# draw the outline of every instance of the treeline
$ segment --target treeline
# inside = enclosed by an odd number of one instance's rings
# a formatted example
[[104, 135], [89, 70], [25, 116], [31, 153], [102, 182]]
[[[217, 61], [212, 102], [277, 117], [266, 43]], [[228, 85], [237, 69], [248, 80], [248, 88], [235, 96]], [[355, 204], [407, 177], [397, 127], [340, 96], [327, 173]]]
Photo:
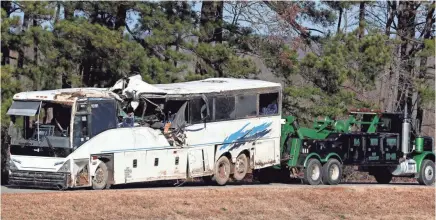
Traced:
[[2, 138], [9, 121], [5, 114], [11, 103], [11, 96], [18, 91], [76, 87], [108, 87], [121, 77], [140, 73], [149, 83], [167, 83], [213, 77], [265, 78], [267, 71], [274, 74], [274, 80], [282, 82], [285, 88], [284, 113], [296, 115], [304, 122], [319, 115], [342, 116], [349, 107], [372, 107], [395, 111], [401, 111], [406, 103], [413, 118], [422, 121], [414, 128], [429, 127], [434, 134], [434, 64], [435, 48], [434, 39], [435, 17], [435, 2], [402, 1], [352, 2], [311, 1], [293, 2], [185, 2], [81, 2], [37, 2], [1, 1], [1, 32]]

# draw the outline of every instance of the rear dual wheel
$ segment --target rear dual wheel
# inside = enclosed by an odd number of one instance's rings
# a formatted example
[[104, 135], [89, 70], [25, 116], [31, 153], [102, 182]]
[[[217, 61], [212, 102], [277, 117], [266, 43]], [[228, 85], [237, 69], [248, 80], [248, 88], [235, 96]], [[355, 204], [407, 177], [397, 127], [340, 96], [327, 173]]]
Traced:
[[221, 185], [225, 185], [228, 181], [230, 177], [230, 174], [231, 164], [229, 160], [226, 156], [222, 156], [216, 161], [215, 165], [214, 174], [214, 178], [217, 184], [223, 186]]
[[337, 159], [331, 158], [333, 159], [329, 159], [323, 166], [323, 176], [322, 180], [324, 184], [329, 185], [336, 185], [340, 183], [342, 175], [342, 165]]
[[336, 185], [340, 183], [342, 175], [342, 164], [338, 160], [333, 158], [328, 160], [323, 166], [320, 161], [312, 157], [307, 163], [307, 165], [304, 171], [304, 177], [303, 181], [307, 184], [312, 185], [318, 185], [322, 183], [329, 185]]
[[312, 158], [311, 160], [310, 158], [305, 169], [304, 170], [304, 178], [303, 180], [305, 184], [314, 185], [319, 185], [322, 181], [322, 166], [319, 160]]

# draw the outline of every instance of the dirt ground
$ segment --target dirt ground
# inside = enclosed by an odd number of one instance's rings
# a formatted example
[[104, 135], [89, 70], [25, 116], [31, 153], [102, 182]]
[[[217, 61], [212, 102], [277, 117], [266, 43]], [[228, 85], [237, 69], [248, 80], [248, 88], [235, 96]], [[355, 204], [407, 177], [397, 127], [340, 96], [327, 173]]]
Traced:
[[415, 188], [398, 186], [378, 188], [373, 188], [366, 186], [346, 187], [314, 188], [264, 188], [196, 189], [192, 190], [178, 189], [156, 190], [115, 190], [93, 191], [80, 191], [24, 194], [1, 194], [1, 219], [124, 219], [327, 219], [435, 219], [435, 191], [434, 187], [422, 188]]

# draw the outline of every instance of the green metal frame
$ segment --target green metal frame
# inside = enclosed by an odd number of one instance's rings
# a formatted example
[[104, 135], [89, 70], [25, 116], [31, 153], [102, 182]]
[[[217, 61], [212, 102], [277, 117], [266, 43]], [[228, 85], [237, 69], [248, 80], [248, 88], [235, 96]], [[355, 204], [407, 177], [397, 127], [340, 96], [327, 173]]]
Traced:
[[[346, 133], [350, 131], [352, 125], [369, 125], [366, 133], [375, 133], [380, 119], [380, 115], [373, 112], [357, 112], [359, 113], [350, 114], [348, 120], [333, 120], [328, 117], [319, 120], [319, 119], [314, 120], [313, 128], [306, 128], [302, 127], [298, 128], [294, 126], [296, 119], [294, 116], [286, 116], [282, 118], [286, 121], [282, 126], [281, 133], [281, 152], [284, 153], [286, 142], [290, 138], [290, 153], [291, 159], [287, 160], [287, 165], [291, 167], [301, 165], [305, 166], [308, 159], [315, 155], [321, 162], [325, 162], [333, 156], [339, 159], [342, 164], [342, 158], [335, 153], [331, 153], [325, 158], [321, 159], [319, 155], [315, 153], [309, 154], [305, 159], [303, 164], [298, 164], [301, 146], [303, 139], [315, 139], [319, 140], [327, 138], [332, 132]], [[370, 114], [374, 115], [371, 121], [363, 121], [359, 120], [354, 116], [357, 114]]]

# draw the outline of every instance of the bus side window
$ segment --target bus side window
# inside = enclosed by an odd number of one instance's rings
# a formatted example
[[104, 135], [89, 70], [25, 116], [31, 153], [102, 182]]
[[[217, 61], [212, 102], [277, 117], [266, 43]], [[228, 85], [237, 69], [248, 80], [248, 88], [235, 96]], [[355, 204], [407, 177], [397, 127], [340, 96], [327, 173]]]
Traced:
[[236, 110], [236, 118], [246, 118], [252, 116], [256, 116], [257, 114], [257, 95], [238, 95], [237, 97]]
[[268, 93], [266, 94], [260, 94], [259, 97], [259, 115], [273, 115], [278, 114], [278, 100], [279, 94], [277, 93]]
[[[197, 98], [190, 101], [190, 119], [192, 124], [199, 123], [203, 122], [202, 121], [202, 116], [201, 118], [202, 112], [202, 108], [206, 103], [201, 98]], [[204, 112], [203, 113], [204, 115]]]
[[235, 97], [216, 97], [215, 100], [215, 120], [228, 120], [235, 119], [236, 112], [235, 105]]

